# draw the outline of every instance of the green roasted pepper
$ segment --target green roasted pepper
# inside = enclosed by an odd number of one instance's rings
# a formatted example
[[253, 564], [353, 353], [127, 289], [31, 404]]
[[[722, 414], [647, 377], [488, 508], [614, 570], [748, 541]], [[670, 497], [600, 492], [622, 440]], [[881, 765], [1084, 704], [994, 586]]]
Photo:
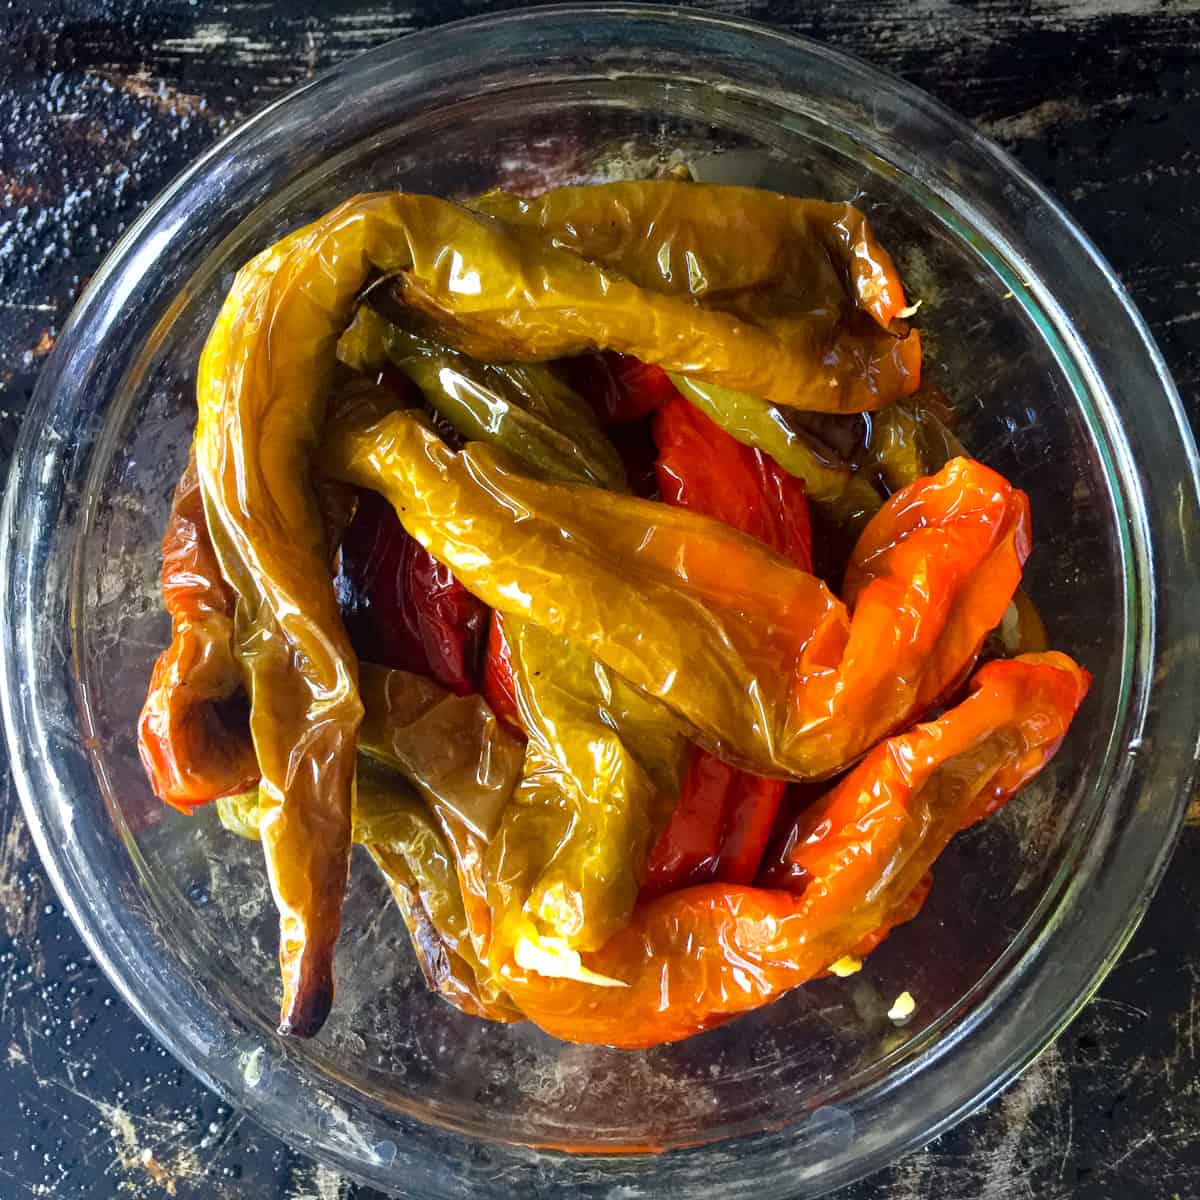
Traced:
[[[383, 875], [409, 929], [418, 960], [429, 986], [465, 1012], [502, 1021], [520, 1020], [520, 1014], [489, 979], [470, 941], [462, 894], [453, 858], [434, 820], [404, 778], [381, 764], [360, 758], [353, 811], [353, 840], [364, 846]], [[216, 806], [221, 824], [239, 836], [258, 840], [265, 810], [257, 790], [219, 799]]]
[[392, 324], [365, 306], [338, 343], [338, 359], [359, 370], [370, 370], [390, 361], [416, 385], [432, 408], [466, 439], [494, 441], [522, 460], [530, 471], [549, 479], [589, 483], [615, 490], [628, 490], [622, 461], [585, 403], [548, 367], [541, 364], [484, 365], [417, 333]]
[[508, 618], [505, 629], [512, 656], [519, 714], [529, 738], [523, 776], [485, 858], [494, 918], [499, 917], [498, 941], [511, 946], [522, 936], [572, 950], [597, 948], [628, 920], [644, 876], [649, 851], [675, 803], [687, 741], [670, 709], [638, 692], [581, 648], [529, 621]]
[[[572, 949], [595, 949], [628, 919], [643, 879], [648, 852], [676, 798], [687, 741], [670, 709], [638, 692], [587, 653], [534, 624], [513, 618], [506, 622], [521, 723], [529, 737], [523, 777], [487, 854], [486, 871], [493, 884], [489, 899], [510, 945], [520, 936]], [[582, 402], [545, 368], [499, 368], [477, 363], [386, 323], [375, 313], [363, 309], [339, 344], [339, 358], [361, 369], [377, 368], [382, 352], [418, 385], [428, 403], [463, 435], [502, 447], [537, 476], [624, 489], [624, 472], [619, 459]], [[510, 379], [520, 370], [533, 377], [524, 402], [512, 405]], [[518, 418], [540, 411], [555, 423], [552, 438]], [[386, 712], [386, 706], [368, 702], [368, 710]], [[371, 718], [363, 732], [369, 747]]]

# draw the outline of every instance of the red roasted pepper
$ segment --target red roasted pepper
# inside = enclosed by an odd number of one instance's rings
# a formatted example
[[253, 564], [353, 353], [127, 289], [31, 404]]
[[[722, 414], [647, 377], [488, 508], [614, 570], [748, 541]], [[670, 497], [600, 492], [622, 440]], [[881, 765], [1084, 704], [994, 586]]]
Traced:
[[645, 363], [633, 356], [611, 352], [560, 360], [560, 366], [570, 386], [590, 404], [601, 424], [605, 427], [635, 423], [654, 413], [660, 406], [678, 395], [665, 370], [654, 364]]
[[468, 591], [402, 527], [392, 507], [375, 492], [362, 489], [357, 511], [342, 541], [341, 569], [337, 586], [343, 618], [357, 653], [364, 659], [425, 676], [462, 696], [477, 691], [480, 652], [487, 629], [488, 609]]
[[[653, 429], [658, 447], [657, 476], [662, 500], [703, 513], [757, 538], [808, 572], [812, 570], [812, 536], [804, 484], [784, 471], [769, 457], [736, 441], [680, 395], [660, 371], [671, 395], [657, 395]], [[680, 886], [714, 879], [735, 884], [753, 881], [787, 784], [734, 769], [704, 751], [695, 751], [682, 785], [679, 802], [651, 854], [644, 896], [656, 895]]]
[[701, 883], [713, 878], [727, 824], [733, 780], [742, 773], [701, 748], [693, 746], [681, 785], [679, 797], [670, 819], [657, 840], [648, 859], [646, 879], [640, 894], [644, 901], [676, 888]]
[[737, 441], [673, 390], [673, 394], [660, 404], [654, 420], [654, 433], [659, 452], [657, 474], [662, 500], [707, 515], [760, 540], [805, 571], [812, 571], [812, 535], [804, 483], [781, 469], [772, 458]]
[[172, 641], [156, 662], [146, 700], [138, 722], [138, 749], [156, 795], [166, 802], [186, 811], [225, 795], [246, 791], [258, 781], [259, 771], [251, 739], [241, 670], [232, 652], [234, 598], [223, 577], [209, 536], [193, 452], [176, 490], [162, 546], [162, 589], [165, 606], [172, 619]]
[[502, 614], [493, 610], [491, 614], [486, 652], [482, 676], [482, 692], [485, 700], [499, 721], [512, 732], [525, 736], [518, 709], [516, 685], [510, 647], [504, 632]]

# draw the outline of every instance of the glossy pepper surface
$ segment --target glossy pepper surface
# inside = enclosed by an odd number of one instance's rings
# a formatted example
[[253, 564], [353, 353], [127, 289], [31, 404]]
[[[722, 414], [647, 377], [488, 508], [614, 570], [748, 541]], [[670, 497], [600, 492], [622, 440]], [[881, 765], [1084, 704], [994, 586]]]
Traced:
[[138, 749], [156, 794], [165, 802], [188, 810], [222, 796], [242, 792], [256, 783], [259, 771], [249, 733], [241, 670], [233, 651], [234, 596], [223, 578], [208, 533], [193, 452], [176, 490], [162, 546], [162, 595], [173, 624], [171, 642], [155, 663], [148, 694], [138, 722]]
[[[880, 326], [892, 323], [904, 301], [886, 256], [870, 257], [865, 225], [849, 210], [814, 220], [779, 219], [743, 250], [740, 263], [714, 259], [705, 276], [745, 280], [783, 258], [808, 263], [838, 255], [846, 275], [831, 267], [814, 280], [777, 280], [777, 300], [709, 307], [690, 289], [639, 287], [637, 276], [650, 280], [660, 247], [645, 245], [641, 266], [623, 251], [621, 275], [519, 222], [504, 223], [427, 196], [381, 194], [357, 197], [263, 252], [239, 272], [202, 353], [198, 380], [197, 465], [211, 533], [224, 576], [238, 597], [239, 628], [235, 644], [251, 700], [251, 730], [269, 812], [263, 823], [264, 852], [281, 922], [282, 1030], [306, 1036], [321, 1026], [333, 998], [332, 958], [346, 876], [355, 731], [361, 718], [352, 650], [323, 567], [327, 551], [309, 466], [324, 423], [336, 339], [349, 323], [356, 298], [373, 273], [391, 275], [408, 310], [436, 325], [441, 338], [477, 358], [502, 361], [547, 359], [592, 350], [615, 349], [778, 402], [829, 408], [877, 407], [916, 387], [919, 346], [914, 334], [855, 333], [844, 317], [859, 307]], [[754, 194], [717, 196], [709, 189], [693, 194], [695, 208], [755, 204]]]
[[1027, 784], [1054, 754], [1088, 688], [1088, 675], [1065, 656], [1052, 653], [990, 663], [979, 671], [965, 700], [940, 718], [882, 742], [841, 782], [805, 813], [792, 856], [806, 883], [801, 893], [710, 884], [671, 893], [639, 909], [626, 929], [584, 960], [588, 968], [625, 986], [605, 988], [539, 977], [511, 963], [502, 971], [506, 989], [529, 1018], [562, 1039], [635, 1048], [680, 1040], [757, 1006], [824, 971], [905, 908], [943, 847], [972, 814]]
[[414, 332], [391, 324], [369, 308], [362, 308], [338, 344], [338, 357], [358, 369], [374, 369], [389, 361], [415, 385], [432, 409], [466, 439], [491, 441], [502, 445], [538, 476], [625, 491], [625, 472], [616, 451], [601, 431], [588, 405], [549, 367], [542, 364], [483, 364]]
[[511, 732], [524, 738], [525, 734], [520, 722], [511, 649], [504, 632], [502, 615], [493, 611], [491, 615], [482, 679], [482, 694], [499, 721]]
[[[803, 484], [760, 451], [740, 444], [675, 392], [659, 400], [654, 419], [659, 489], [664, 501], [705, 514], [753, 536], [805, 571], [812, 571], [812, 533]], [[765, 779], [727, 766], [703, 750], [693, 754], [677, 804], [652, 853], [642, 895], [652, 895], [707, 878], [736, 883], [751, 883], [771, 832], [786, 784], [783, 780]]]
[[505, 620], [521, 723], [529, 737], [522, 778], [488, 851], [485, 863], [496, 938], [514, 944], [521, 939], [538, 946], [546, 939], [568, 950], [597, 949], [628, 920], [641, 885], [650, 848], [666, 820], [677, 793], [686, 741], [670, 711], [606, 670], [587, 650], [570, 644], [536, 624], [510, 618]]
[[1029, 544], [1027, 500], [995, 473], [972, 460], [956, 459], [937, 475], [894, 495], [863, 533], [848, 575], [850, 611], [819, 581], [737, 531], [694, 513], [622, 495], [531, 480], [486, 446], [471, 445], [457, 455], [403, 412], [331, 430], [322, 459], [333, 475], [385, 493], [410, 531], [491, 607], [542, 626], [587, 650], [625, 679], [668, 704], [711, 750], [735, 765], [763, 774], [804, 778], [831, 774], [930, 705], [966, 674], [987, 632], [999, 622], [1016, 587]]
[[[473, 202], [473, 207], [538, 234], [648, 289], [693, 300], [702, 310], [732, 314], [772, 330], [790, 348], [805, 346], [810, 369], [789, 381], [790, 395], [805, 391], [806, 399], [790, 399], [768, 381], [738, 383], [701, 368], [677, 368], [771, 400], [823, 411], [859, 411], [881, 407], [916, 389], [920, 367], [919, 336], [900, 323], [907, 302], [892, 260], [873, 236], [862, 213], [850, 206], [802, 200], [763, 190], [663, 181], [555, 189], [531, 201], [496, 192]], [[645, 361], [671, 367], [661, 356], [613, 345]]]
[[[260, 255], [239, 274], [200, 360], [194, 475], [175, 499], [163, 576], [174, 636], [153, 680], [139, 743], [157, 790], [185, 808], [218, 796], [222, 818], [260, 837], [280, 918], [283, 1032], [313, 1034], [332, 1002], [332, 963], [351, 840], [362, 840], [389, 882], [431, 986], [464, 1011], [505, 1021], [525, 1015], [565, 1039], [639, 1047], [689, 1036], [869, 951], [924, 903], [931, 864], [954, 832], [996, 810], [1052, 756], [1087, 688], [1086, 672], [1052, 653], [985, 665], [958, 706], [913, 728], [959, 691], [979, 657], [1006, 649], [1030, 533], [1026, 497], [962, 450], [919, 393], [921, 344], [894, 267], [857, 209], [741, 189], [661, 182], [561, 189], [533, 200], [493, 193], [467, 205], [404, 194], [359, 196]], [[820, 563], [840, 595], [814, 575], [807, 499], [819, 507]], [[815, 800], [781, 806], [788, 780]]]
[[480, 662], [489, 619], [488, 610], [404, 530], [390, 505], [374, 492], [360, 491], [356, 511], [340, 543], [340, 569], [335, 584], [343, 617], [358, 656], [388, 667], [423, 674], [461, 695], [478, 690]]
[[[497, 990], [486, 985], [486, 972], [473, 951], [453, 858], [433, 817], [402, 775], [367, 758], [360, 758], [352, 817], [352, 840], [365, 846], [384, 877], [410, 931], [415, 952], [428, 985], [456, 1007], [472, 1015], [503, 1021], [522, 1019], [516, 1009]], [[260, 803], [256, 790], [220, 799], [216, 806], [223, 826], [240, 836], [259, 841]]]
[[[492, 628], [494, 651], [484, 676], [501, 710], [528, 735], [523, 777], [483, 863], [489, 881], [487, 899], [498, 938], [537, 954], [598, 946], [627, 920], [643, 877], [647, 854], [675, 799], [686, 740], [669, 709], [637, 692], [582, 649], [537, 626], [509, 615], [506, 635], [497, 612]], [[623, 468], [586, 404], [545, 368], [498, 368], [481, 364], [383, 323], [376, 315], [361, 313], [338, 346], [343, 361], [375, 367], [384, 354], [417, 384], [429, 405], [463, 434], [502, 448], [538, 478], [624, 487]]]
[[812, 438], [782, 407], [748, 394], [677, 374], [669, 377], [682, 396], [737, 441], [770, 456], [780, 467], [803, 481], [808, 498], [823, 509], [836, 524], [857, 533], [882, 505], [882, 497], [869, 482]]
[[458, 696], [423, 677], [402, 671], [390, 671], [372, 664], [361, 664], [361, 683], [366, 712], [359, 741], [364, 752], [396, 769], [417, 788], [436, 815], [451, 817], [485, 840], [493, 835], [520, 775], [523, 747], [500, 725], [480, 695]]

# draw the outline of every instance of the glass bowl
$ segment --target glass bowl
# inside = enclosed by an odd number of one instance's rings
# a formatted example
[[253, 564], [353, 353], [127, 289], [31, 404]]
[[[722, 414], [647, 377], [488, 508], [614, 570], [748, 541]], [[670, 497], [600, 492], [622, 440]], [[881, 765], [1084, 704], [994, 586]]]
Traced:
[[[46, 867], [93, 953], [148, 1026], [197, 1076], [291, 1143], [380, 1188], [428, 1197], [536, 1195], [812, 1195], [863, 1174], [932, 1137], [1004, 1087], [1072, 1017], [1119, 954], [1157, 884], [1181, 821], [1197, 744], [1197, 454], [1153, 342], [1111, 271], [1056, 205], [1007, 156], [924, 95], [837, 52], [740, 21], [651, 7], [539, 9], [459, 24], [390, 44], [289, 94], [208, 153], [147, 210], [98, 272], [47, 362], [13, 465], [3, 516], [3, 702], [14, 775]], [[159, 537], [189, 443], [197, 355], [234, 270], [259, 248], [356, 191], [396, 187], [451, 195], [652, 174], [682, 161], [701, 177], [857, 202], [867, 210], [921, 305], [931, 379], [959, 406], [965, 443], [1031, 494], [1036, 541], [1026, 580], [1056, 645], [1089, 666], [1096, 684], [1054, 767], [1000, 817], [958, 838], [937, 866], [931, 902], [919, 920], [895, 933], [857, 977], [812, 983], [762, 1010], [683, 1044], [638, 1053], [562, 1045], [527, 1026], [499, 1027], [466, 1018], [426, 992], [383, 884], [356, 860], [339, 954], [335, 1016], [316, 1041], [291, 1045], [276, 1037], [275, 917], [256, 847], [223, 833], [210, 810], [188, 819], [153, 800], [134, 749], [134, 719], [169, 626], [158, 597]], [[903, 989], [918, 1001], [914, 1019], [900, 1028], [885, 1013]]]

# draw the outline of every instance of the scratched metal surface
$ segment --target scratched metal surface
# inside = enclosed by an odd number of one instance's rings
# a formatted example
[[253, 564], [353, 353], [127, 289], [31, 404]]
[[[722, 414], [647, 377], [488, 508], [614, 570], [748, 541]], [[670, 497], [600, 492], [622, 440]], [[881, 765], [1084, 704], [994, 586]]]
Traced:
[[[0, 13], [0, 473], [6, 464], [38, 370], [72, 301], [114, 238], [189, 159], [268, 100], [329, 64], [412, 29], [502, 6], [468, 0], [424, 0], [392, 6], [365, 0], [205, 3], [35, 2], [26, 13]], [[728, 0], [707, 7], [770, 20], [846, 48], [923, 86], [1001, 141], [1058, 193], [1127, 282], [1172, 366], [1193, 421], [1200, 422], [1200, 0], [989, 0], [877, 0], [872, 5]], [[0, 1197], [242, 1197], [326, 1200], [373, 1195], [296, 1155], [212, 1098], [144, 1034], [89, 959], [41, 872], [0, 759], [0, 1156]], [[1200, 806], [1195, 803], [1174, 864], [1142, 930], [1101, 992], [1058, 1043], [1005, 1096], [930, 1147], [843, 1194], [854, 1200], [999, 1197], [1182, 1200], [1200, 1197], [1200, 944]]]

